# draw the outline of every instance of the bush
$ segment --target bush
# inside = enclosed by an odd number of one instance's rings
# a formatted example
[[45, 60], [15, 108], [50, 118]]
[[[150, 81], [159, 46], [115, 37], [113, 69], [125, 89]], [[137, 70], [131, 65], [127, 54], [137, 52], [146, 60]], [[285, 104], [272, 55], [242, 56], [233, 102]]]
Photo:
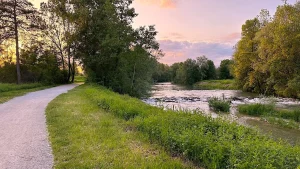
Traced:
[[276, 113], [278, 115], [276, 116], [281, 118], [293, 120], [297, 122], [300, 122], [300, 110], [281, 110]]
[[215, 111], [216, 112], [230, 112], [230, 102], [228, 101], [223, 101], [217, 98], [212, 98], [214, 99], [210, 99], [209, 102], [209, 107]]
[[253, 116], [270, 115], [275, 113], [275, 106], [272, 104], [251, 104], [249, 105], [240, 105], [238, 106], [238, 110], [240, 113], [249, 115]]
[[162, 109], [150, 106], [137, 99], [132, 98], [128, 96], [121, 96], [102, 87], [83, 85], [79, 88], [83, 88], [90, 99], [101, 108], [118, 116], [127, 120], [129, 124], [136, 127], [140, 131], [148, 135], [151, 141], [158, 143], [163, 146], [167, 150], [175, 155], [182, 156], [208, 169], [213, 168], [280, 168], [293, 169], [297, 168], [300, 163], [300, 146], [292, 146], [287, 143], [277, 142], [267, 137], [258, 134], [255, 130], [219, 119], [214, 119], [198, 114], [192, 114], [183, 112], [165, 111]]

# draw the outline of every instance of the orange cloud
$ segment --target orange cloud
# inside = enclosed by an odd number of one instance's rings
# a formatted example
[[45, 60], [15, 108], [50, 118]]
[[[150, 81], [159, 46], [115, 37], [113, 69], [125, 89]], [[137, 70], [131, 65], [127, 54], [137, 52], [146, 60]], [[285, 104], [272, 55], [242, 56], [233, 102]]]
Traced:
[[144, 4], [157, 5], [158, 5], [163, 8], [175, 8], [176, 6], [176, 0], [136, 0], [139, 2]]

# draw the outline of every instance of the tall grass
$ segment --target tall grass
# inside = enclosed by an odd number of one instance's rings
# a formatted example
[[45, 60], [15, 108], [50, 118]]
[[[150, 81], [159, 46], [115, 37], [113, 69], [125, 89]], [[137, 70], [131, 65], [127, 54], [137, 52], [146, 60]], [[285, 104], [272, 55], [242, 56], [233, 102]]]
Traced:
[[271, 104], [252, 104], [248, 105], [240, 105], [239, 104], [238, 109], [240, 113], [255, 116], [268, 116], [281, 118], [291, 120], [293, 120], [297, 122], [300, 122], [300, 110], [296, 109], [297, 110], [276, 110], [275, 105]]
[[253, 116], [257, 116], [274, 114], [275, 112], [275, 105], [271, 104], [252, 104], [248, 105], [240, 105], [238, 106], [238, 110], [241, 114], [245, 114]]
[[8, 83], [0, 83], [0, 93], [2, 92], [6, 92], [19, 90], [30, 89], [36, 88], [44, 86], [44, 85], [40, 83], [36, 83], [20, 84], [20, 85]]
[[[90, 100], [83, 87], [79, 87], [66, 94], [61, 95], [49, 104], [46, 111], [47, 117], [47, 123], [53, 150], [54, 158], [54, 169], [61, 169], [128, 169], [142, 168], [153, 169], [161, 168], [164, 169], [170, 168], [179, 169], [187, 169], [195, 167], [192, 163], [188, 163], [181, 159], [177, 158], [173, 158], [160, 146], [156, 144], [151, 144], [148, 138], [142, 133], [136, 130], [125, 120], [117, 117], [112, 113], [107, 112], [99, 108], [95, 101]], [[98, 91], [94, 94], [100, 94]]]
[[238, 88], [234, 80], [205, 80], [207, 81], [202, 81], [195, 84], [194, 87], [195, 89], [204, 90], [238, 90]]
[[217, 98], [213, 98], [208, 101], [209, 105], [209, 107], [215, 111], [216, 112], [222, 112], [229, 113], [230, 111], [230, 103], [229, 101], [221, 100]]
[[296, 110], [281, 110], [276, 112], [275, 116], [278, 117], [285, 119], [289, 119], [293, 120], [297, 122], [300, 122], [300, 110], [298, 109]]
[[85, 91], [89, 96], [90, 99], [102, 109], [112, 113], [118, 117], [125, 119], [139, 130], [148, 135], [151, 140], [163, 146], [167, 150], [175, 155], [183, 156], [197, 164], [206, 168], [277, 168], [294, 169], [298, 167], [300, 163], [300, 146], [292, 146], [287, 143], [277, 142], [267, 137], [261, 135], [254, 130], [232, 123], [219, 119], [213, 119], [197, 114], [191, 114], [178, 112], [168, 111], [158, 108], [149, 106], [137, 99], [132, 98], [128, 96], [122, 96], [112, 92], [102, 87], [84, 85]]
[[239, 105], [238, 108], [239, 113], [254, 116], [261, 117], [268, 122], [272, 124], [278, 125], [285, 128], [299, 129], [300, 123], [299, 125], [300, 119], [300, 110], [278, 110], [276, 109], [274, 104], [252, 104], [248, 105]]

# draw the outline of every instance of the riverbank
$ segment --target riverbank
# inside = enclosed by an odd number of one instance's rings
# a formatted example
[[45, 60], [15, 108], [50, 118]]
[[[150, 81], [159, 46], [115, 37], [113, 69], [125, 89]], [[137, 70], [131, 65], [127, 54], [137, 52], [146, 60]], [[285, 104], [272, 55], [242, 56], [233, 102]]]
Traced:
[[202, 81], [195, 84], [193, 86], [195, 90], [239, 90], [234, 80], [205, 80], [207, 81]]
[[99, 94], [115, 94], [105, 89], [87, 85], [83, 85], [67, 93], [60, 96], [50, 103], [46, 110], [47, 116], [47, 122], [55, 160], [55, 168], [144, 168], [196, 168], [191, 164], [178, 158], [170, 156], [159, 144], [151, 144], [147, 135], [137, 131], [135, 126], [127, 121], [117, 117], [105, 110], [98, 107], [102, 100], [98, 100], [95, 96]]
[[104, 88], [92, 85], [82, 85], [74, 90], [59, 97], [48, 106], [47, 111], [47, 120], [57, 168], [74, 168], [74, 166], [78, 166], [94, 168], [103, 164], [103, 168], [126, 167], [141, 167], [140, 163], [151, 168], [159, 167], [164, 169], [163, 163], [166, 167], [179, 166], [188, 166], [183, 160], [176, 161], [168, 156], [164, 156], [167, 162], [159, 163], [161, 153], [150, 153], [155, 155], [150, 165], [142, 152], [148, 152], [147, 149], [136, 155], [138, 160], [132, 160], [136, 146], [132, 147], [128, 139], [134, 142], [138, 141], [146, 147], [158, 146], [163, 148], [166, 152], [159, 148], [159, 152], [191, 161], [196, 165], [207, 168], [219, 168], [223, 167], [232, 168], [264, 168], [268, 166], [272, 168], [297, 168], [300, 163], [300, 146], [292, 146], [284, 142], [277, 142], [265, 136], [263, 136], [254, 130], [218, 119], [213, 119], [196, 113], [192, 114], [183, 112], [165, 111], [159, 108], [150, 106], [137, 99], [119, 95]]

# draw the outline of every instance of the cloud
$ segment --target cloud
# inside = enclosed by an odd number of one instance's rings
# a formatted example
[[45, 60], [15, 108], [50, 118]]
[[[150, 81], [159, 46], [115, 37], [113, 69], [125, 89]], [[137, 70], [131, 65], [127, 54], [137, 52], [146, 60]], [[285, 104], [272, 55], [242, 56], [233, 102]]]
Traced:
[[137, 0], [138, 2], [149, 5], [158, 5], [163, 8], [175, 8], [177, 3], [177, 0]]
[[163, 39], [160, 40], [166, 40], [170, 39], [175, 40], [181, 40], [185, 39], [185, 36], [179, 33], [173, 32], [169, 34], [161, 38]]
[[227, 43], [236, 43], [241, 37], [241, 33], [239, 32], [235, 32], [230, 34], [229, 34], [221, 39], [223, 41]]
[[161, 62], [169, 65], [177, 62], [181, 62], [186, 60], [186, 59], [190, 58], [194, 59], [200, 56], [204, 55], [209, 59], [214, 61], [216, 66], [219, 66], [221, 61], [225, 59], [229, 59], [232, 57], [233, 51], [233, 46], [229, 44], [220, 43], [214, 42], [209, 43], [207, 42], [198, 42], [178, 41], [166, 40], [163, 40], [159, 41], [161, 49], [165, 52], [165, 56], [159, 60]]

